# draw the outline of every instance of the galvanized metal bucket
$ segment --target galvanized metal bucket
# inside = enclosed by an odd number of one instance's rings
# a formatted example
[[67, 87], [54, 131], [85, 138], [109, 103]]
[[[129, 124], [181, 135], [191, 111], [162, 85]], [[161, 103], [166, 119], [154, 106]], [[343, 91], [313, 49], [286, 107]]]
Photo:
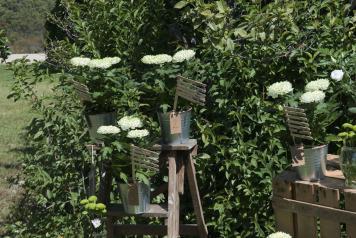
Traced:
[[158, 116], [160, 124], [161, 132], [162, 142], [166, 144], [181, 144], [186, 143], [189, 139], [190, 134], [191, 116], [191, 108], [187, 109], [189, 110], [177, 112], [181, 118], [181, 133], [175, 134], [171, 134], [170, 116], [172, 112], [162, 113], [158, 112]]
[[102, 141], [102, 137], [101, 135], [97, 133], [97, 130], [100, 126], [115, 125], [117, 124], [117, 113], [115, 112], [112, 112], [108, 113], [103, 113], [99, 114], [87, 115], [85, 116], [88, 127], [90, 137], [92, 141], [97, 143]]
[[297, 148], [291, 148], [292, 158], [300, 157], [304, 157], [305, 164], [297, 167], [297, 172], [301, 180], [308, 181], [318, 181], [324, 178], [326, 173], [326, 162], [328, 151], [328, 146], [326, 145], [319, 146], [310, 148], [305, 148], [301, 147]]
[[135, 183], [125, 183], [119, 184], [119, 187], [121, 198], [125, 212], [129, 214], [140, 214], [144, 213], [150, 209], [150, 185], [149, 185], [139, 182]]

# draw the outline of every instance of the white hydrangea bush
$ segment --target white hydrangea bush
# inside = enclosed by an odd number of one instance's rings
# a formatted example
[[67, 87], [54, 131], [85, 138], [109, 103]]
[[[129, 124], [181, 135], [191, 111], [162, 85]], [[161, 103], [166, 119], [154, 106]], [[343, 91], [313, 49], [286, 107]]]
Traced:
[[292, 236], [284, 232], [276, 232], [272, 234], [271, 233], [268, 237], [267, 235], [267, 238], [292, 238]]
[[330, 75], [331, 79], [336, 80], [334, 81], [338, 81], [337, 82], [342, 80], [344, 76], [344, 74], [343, 70], [336, 70], [332, 71]]
[[281, 81], [283, 82], [278, 82], [274, 83], [267, 88], [267, 95], [272, 97], [273, 98], [278, 98], [279, 96], [283, 96], [293, 91], [293, 88], [291, 83], [287, 81]]
[[320, 79], [309, 82], [306, 86], [305, 89], [307, 92], [320, 91], [324, 91], [328, 89], [330, 84], [329, 80], [327, 79]]
[[315, 90], [317, 91], [307, 92], [306, 92], [300, 96], [300, 102], [303, 103], [307, 104], [310, 103], [319, 103], [324, 101], [325, 97], [326, 96], [324, 92], [319, 90]]
[[100, 134], [105, 135], [116, 134], [120, 133], [121, 129], [115, 126], [110, 125], [108, 126], [101, 126], [97, 129], [97, 133]]
[[172, 62], [172, 56], [171, 56], [167, 54], [160, 54], [156, 55], [147, 55], [145, 56], [141, 59], [142, 63], [150, 65], [159, 65], [167, 63]]
[[88, 66], [88, 65], [91, 60], [90, 58], [80, 57], [75, 57], [71, 59], [70, 62], [73, 66], [80, 67]]
[[135, 129], [137, 130], [132, 130], [128, 132], [127, 137], [132, 139], [137, 138], [141, 138], [145, 137], [149, 135], [149, 131], [145, 129]]
[[142, 128], [143, 124], [140, 118], [131, 116], [125, 116], [119, 120], [118, 123], [118, 124], [122, 130], [126, 131], [130, 129]]
[[194, 58], [195, 54], [196, 54], [195, 51], [191, 50], [181, 50], [177, 52], [176, 52], [173, 57], [173, 63], [178, 63], [190, 60], [193, 58]]

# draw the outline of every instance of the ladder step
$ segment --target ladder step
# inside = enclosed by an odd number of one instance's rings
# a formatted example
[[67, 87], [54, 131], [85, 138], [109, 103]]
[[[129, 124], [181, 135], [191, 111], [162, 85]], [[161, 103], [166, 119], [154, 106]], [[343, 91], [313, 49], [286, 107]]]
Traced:
[[140, 214], [128, 214], [125, 212], [123, 207], [122, 204], [112, 204], [108, 206], [107, 212], [107, 216], [116, 217], [124, 217], [128, 216], [143, 217], [154, 217], [167, 218], [168, 216], [168, 211], [167, 206], [166, 204], [162, 205], [156, 204], [152, 204], [151, 203], [150, 208], [146, 213]]
[[[127, 224], [122, 224], [118, 225], [113, 225], [114, 237], [116, 236], [123, 235], [163, 235], [161, 236], [167, 235], [167, 226], [163, 225], [155, 225], [133, 224], [131, 225]], [[199, 235], [198, 231], [198, 227], [197, 224], [181, 224], [179, 228], [179, 234], [182, 235], [197, 236]]]

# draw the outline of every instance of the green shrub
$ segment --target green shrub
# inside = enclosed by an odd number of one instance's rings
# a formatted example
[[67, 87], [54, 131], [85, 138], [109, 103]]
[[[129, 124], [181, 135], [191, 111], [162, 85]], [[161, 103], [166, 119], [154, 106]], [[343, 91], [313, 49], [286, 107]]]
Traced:
[[5, 34], [5, 31], [0, 29], [0, 64], [4, 59], [5, 61], [10, 53], [10, 51], [8, 45], [8, 41]]
[[[178, 1], [175, 10], [161, 1], [133, 1], [113, 0], [109, 1], [85, 1], [81, 3], [70, 2], [67, 9], [71, 24], [68, 41], [54, 42], [68, 59], [61, 59], [61, 54], [56, 54], [57, 47], [52, 50], [56, 62], [68, 62], [69, 58], [80, 55], [92, 57], [120, 56], [124, 62], [119, 67], [129, 71], [138, 91], [135, 97], [131, 97], [125, 84], [120, 87], [124, 95], [117, 104], [119, 118], [127, 111], [131, 113], [141, 112], [149, 118], [151, 129], [159, 132], [155, 109], [172, 96], [175, 74], [182, 71], [173, 65], [156, 68], [145, 66], [139, 60], [146, 54], [173, 53], [178, 45], [196, 45], [197, 57], [186, 68], [183, 74], [187, 77], [208, 83], [208, 100], [205, 108], [194, 107], [193, 135], [199, 140], [200, 155], [197, 159], [198, 180], [203, 201], [204, 212], [211, 237], [264, 237], [273, 231], [273, 215], [270, 202], [272, 178], [287, 166], [287, 149], [282, 111], [267, 99], [266, 87], [275, 82], [287, 80], [300, 87], [317, 78], [328, 78], [331, 71], [341, 68], [346, 74], [334, 96], [340, 102], [341, 121], [346, 121], [351, 117], [347, 110], [350, 106], [355, 106], [355, 51], [353, 36], [355, 29], [355, 17], [347, 1], [266, 1], [250, 1], [234, 0], [231, 6], [222, 1]], [[87, 158], [84, 147], [89, 137], [83, 134], [85, 126], [81, 117], [78, 102], [69, 97], [71, 89], [62, 77], [52, 100], [55, 108], [44, 104], [38, 108], [40, 115], [28, 129], [28, 140], [36, 154], [26, 154], [25, 161], [26, 187], [33, 205], [43, 211], [48, 207], [46, 216], [42, 217], [28, 214], [19, 225], [14, 225], [13, 230], [22, 230], [22, 234], [50, 235], [65, 234], [66, 229], [85, 229], [81, 222], [84, 218], [79, 214], [79, 200], [86, 198], [81, 180], [86, 176]], [[18, 65], [15, 69], [16, 77], [13, 96], [29, 95], [29, 84]], [[42, 179], [39, 183], [31, 170], [42, 169], [53, 179]], [[174, 36], [168, 37], [172, 23], [175, 30]], [[50, 125], [51, 130], [47, 132], [46, 122]], [[327, 128], [329, 132], [333, 130], [333, 124]], [[55, 222], [57, 229], [49, 229]], [[192, 220], [188, 212], [185, 219]], [[59, 211], [60, 206], [67, 208]], [[44, 181], [51, 181], [43, 186]], [[79, 222], [70, 224], [74, 220]], [[29, 226], [35, 222], [36, 226]]]

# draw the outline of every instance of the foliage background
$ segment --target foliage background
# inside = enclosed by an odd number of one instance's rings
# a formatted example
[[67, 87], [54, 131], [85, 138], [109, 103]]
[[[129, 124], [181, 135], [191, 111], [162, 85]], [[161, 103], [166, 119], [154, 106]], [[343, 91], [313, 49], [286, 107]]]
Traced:
[[[61, 26], [64, 35], [62, 39], [54, 39], [51, 43], [49, 63], [52, 69], [68, 71], [68, 61], [71, 57], [80, 55], [92, 57], [119, 56], [124, 60], [119, 67], [126, 69], [129, 84], [134, 83], [136, 94], [130, 94], [126, 82], [121, 85], [123, 97], [117, 104], [119, 117], [127, 111], [143, 113], [149, 117], [150, 125], [158, 133], [156, 108], [172, 94], [170, 87], [177, 72], [183, 72], [180, 66], [170, 65], [159, 67], [144, 66], [138, 61], [142, 56], [152, 53], [174, 53], [176, 48], [196, 48], [198, 59], [185, 66], [184, 75], [207, 83], [209, 87], [207, 108], [194, 108], [194, 137], [198, 138], [201, 154], [197, 161], [199, 183], [203, 200], [204, 211], [211, 237], [264, 237], [273, 230], [273, 219], [270, 201], [272, 178], [288, 165], [282, 111], [266, 98], [265, 88], [274, 82], [288, 80], [298, 87], [316, 78], [327, 78], [333, 69], [343, 69], [347, 75], [333, 95], [339, 100], [343, 115], [335, 125], [330, 125], [328, 130], [332, 132], [339, 123], [350, 119], [346, 109], [351, 105], [355, 105], [355, 47], [354, 43], [355, 15], [347, 1], [316, 0], [308, 1], [203, 1], [197, 0], [175, 1], [129, 1], [121, 0], [99, 1], [58, 1], [59, 16], [52, 19], [52, 24]], [[65, 236], [84, 231], [88, 227], [79, 211], [78, 201], [85, 196], [84, 184], [89, 164], [84, 146], [88, 140], [79, 102], [75, 100], [65, 75], [61, 76], [53, 97], [49, 101], [37, 96], [31, 89], [37, 82], [54, 76], [41, 66], [34, 68], [15, 63], [12, 68], [17, 76], [12, 97], [32, 99], [34, 108], [43, 115], [34, 119], [28, 129], [28, 142], [32, 152], [25, 155], [24, 162], [25, 166], [27, 198], [23, 206], [28, 207], [20, 216], [13, 215], [13, 225], [9, 226], [9, 234], [19, 234], [24, 237]], [[33, 81], [28, 78], [28, 74], [37, 75]], [[187, 213], [186, 220], [191, 220], [191, 216]]]
[[5, 31], [1, 29], [0, 30], [0, 63], [2, 60], [6, 60], [8, 56], [10, 53], [10, 51], [8, 45], [8, 40], [5, 34]]
[[43, 52], [44, 48], [44, 41], [45, 37], [44, 26], [46, 18], [46, 15], [54, 5], [55, 0], [20, 0], [22, 1], [14, 0], [0, 0], [0, 28], [5, 29], [8, 36], [11, 49], [13, 53], [34, 53]]

